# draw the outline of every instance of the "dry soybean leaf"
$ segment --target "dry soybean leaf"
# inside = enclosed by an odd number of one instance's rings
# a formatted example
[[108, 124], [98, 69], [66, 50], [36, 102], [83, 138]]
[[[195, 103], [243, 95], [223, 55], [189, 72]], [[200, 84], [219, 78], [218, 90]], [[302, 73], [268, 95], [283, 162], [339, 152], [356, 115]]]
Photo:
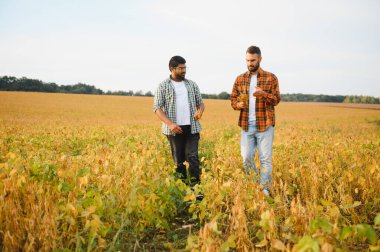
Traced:
[[282, 241], [277, 239], [273, 239], [272, 238], [271, 243], [272, 248], [274, 248], [281, 251], [285, 251], [286, 249], [286, 247]]

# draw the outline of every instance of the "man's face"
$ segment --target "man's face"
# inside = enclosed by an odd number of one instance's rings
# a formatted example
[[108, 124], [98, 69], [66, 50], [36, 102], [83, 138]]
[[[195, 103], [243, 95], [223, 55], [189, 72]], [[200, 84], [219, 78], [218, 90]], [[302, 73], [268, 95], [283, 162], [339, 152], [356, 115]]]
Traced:
[[186, 72], [186, 64], [179, 64], [177, 67], [171, 68], [171, 73], [174, 78], [183, 80], [185, 78]]
[[261, 60], [261, 56], [257, 55], [259, 54], [254, 54], [246, 53], [246, 61], [247, 67], [250, 72], [255, 72], [259, 69]]

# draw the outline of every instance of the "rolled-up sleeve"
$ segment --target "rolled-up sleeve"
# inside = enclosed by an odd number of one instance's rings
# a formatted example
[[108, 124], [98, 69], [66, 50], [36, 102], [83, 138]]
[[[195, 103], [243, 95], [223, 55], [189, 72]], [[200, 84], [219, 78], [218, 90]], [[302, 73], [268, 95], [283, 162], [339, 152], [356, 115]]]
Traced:
[[272, 75], [272, 82], [270, 92], [266, 93], [264, 96], [266, 103], [271, 105], [274, 106], [278, 105], [279, 101], [280, 103], [281, 98], [278, 81], [277, 77], [274, 75]]
[[164, 95], [163, 93], [164, 91], [161, 85], [160, 84], [155, 93], [154, 100], [153, 110], [155, 113], [158, 109], [163, 108], [164, 104], [164, 98], [163, 100]]
[[240, 110], [237, 106], [237, 98], [239, 94], [238, 88], [239, 78], [240, 77], [237, 77], [233, 86], [233, 87], [232, 91], [230, 95], [230, 99], [231, 105], [234, 110]]
[[200, 90], [197, 84], [195, 84], [196, 103], [197, 103], [196, 106], [197, 106], [202, 103], [203, 103], [203, 101]]

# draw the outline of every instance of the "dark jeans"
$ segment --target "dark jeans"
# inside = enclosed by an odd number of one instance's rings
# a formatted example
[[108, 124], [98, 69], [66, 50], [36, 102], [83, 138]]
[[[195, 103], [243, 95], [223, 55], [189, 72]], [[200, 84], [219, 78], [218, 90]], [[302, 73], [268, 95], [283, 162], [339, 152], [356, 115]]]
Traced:
[[200, 172], [198, 154], [198, 145], [200, 137], [199, 133], [191, 134], [191, 127], [189, 124], [184, 126], [180, 126], [184, 132], [182, 134], [178, 134], [174, 136], [171, 135], [167, 136], [171, 147], [172, 156], [174, 161], [177, 166], [176, 171], [181, 178], [186, 181], [187, 176], [186, 167], [183, 162], [187, 161], [189, 164], [189, 172], [191, 184], [195, 184], [200, 182]]

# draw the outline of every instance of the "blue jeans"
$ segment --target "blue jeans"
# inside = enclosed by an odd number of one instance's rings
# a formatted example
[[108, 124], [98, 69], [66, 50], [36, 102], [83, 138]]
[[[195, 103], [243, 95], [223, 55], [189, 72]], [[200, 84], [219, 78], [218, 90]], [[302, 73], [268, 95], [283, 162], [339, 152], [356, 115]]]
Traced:
[[254, 160], [256, 149], [257, 146], [261, 166], [260, 171], [260, 184], [268, 189], [271, 183], [272, 175], [272, 159], [271, 161], [274, 135], [274, 130], [273, 126], [269, 127], [266, 131], [257, 133], [255, 123], [253, 123], [248, 125], [248, 133], [242, 130], [241, 135], [241, 153], [243, 160], [244, 168], [246, 173], [250, 175], [250, 169], [254, 169], [253, 170], [257, 176], [259, 175]]

